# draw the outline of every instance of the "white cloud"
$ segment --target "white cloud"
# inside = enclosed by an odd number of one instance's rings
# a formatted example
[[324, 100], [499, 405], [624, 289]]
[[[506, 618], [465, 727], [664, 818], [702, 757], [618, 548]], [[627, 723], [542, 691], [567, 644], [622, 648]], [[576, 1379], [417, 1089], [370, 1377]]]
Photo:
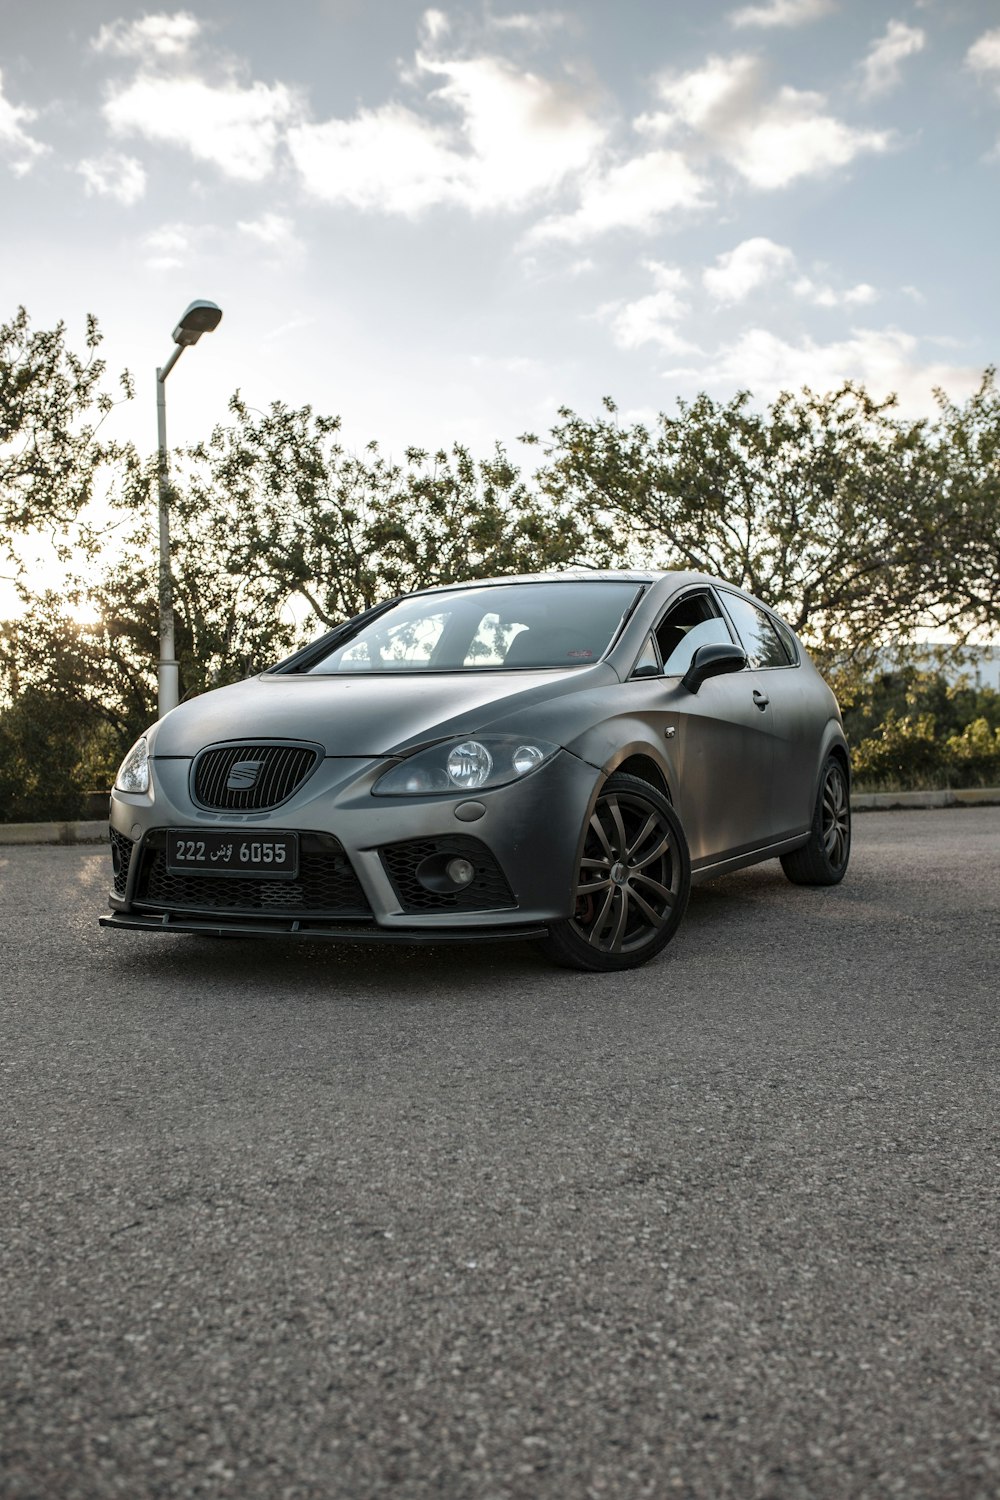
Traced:
[[437, 41], [446, 35], [451, 27], [446, 13], [436, 9], [428, 9], [423, 15], [421, 24], [424, 35], [431, 42]]
[[176, 60], [187, 55], [192, 44], [201, 32], [201, 24], [191, 13], [182, 11], [171, 14], [162, 13], [144, 16], [132, 23], [121, 18], [103, 26], [91, 45], [96, 52], [123, 57], [136, 57], [144, 62], [149, 60], [150, 56], [166, 60]]
[[751, 5], [730, 13], [729, 19], [735, 27], [758, 27], [769, 28], [804, 24], [818, 19], [836, 9], [835, 0], [766, 0], [765, 4]]
[[680, 294], [687, 285], [687, 278], [680, 268], [647, 259], [643, 264], [653, 277], [655, 290], [650, 294], [631, 302], [617, 301], [605, 304], [598, 311], [598, 317], [609, 322], [615, 343], [623, 349], [633, 349], [652, 342], [674, 354], [699, 353], [695, 345], [678, 334], [675, 325], [689, 313], [689, 307]]
[[578, 243], [611, 230], [628, 230], [641, 233], [651, 233], [663, 227], [663, 221], [670, 216], [677, 217], [705, 206], [709, 201], [706, 181], [691, 168], [679, 151], [655, 150], [594, 174], [584, 181], [577, 210], [540, 220], [527, 234], [525, 242], [558, 241]]
[[296, 93], [281, 83], [270, 86], [257, 82], [244, 87], [232, 81], [215, 86], [193, 76], [164, 77], [141, 74], [132, 83], [111, 93], [102, 110], [110, 128], [118, 136], [138, 135], [154, 141], [185, 148], [197, 159], [211, 163], [227, 176], [244, 181], [263, 181], [274, 169], [277, 149], [286, 125], [300, 115], [301, 107]]
[[391, 103], [376, 110], [363, 110], [349, 120], [334, 119], [318, 124], [304, 124], [291, 128], [288, 139], [290, 154], [308, 192], [318, 199], [360, 208], [412, 215], [435, 204], [455, 200], [466, 175], [466, 162], [452, 147], [448, 133], [403, 106]]
[[648, 135], [665, 139], [682, 134], [692, 134], [734, 168], [753, 187], [766, 190], [784, 187], [800, 177], [826, 173], [849, 164], [861, 153], [888, 151], [893, 141], [890, 132], [855, 129], [826, 112], [824, 95], [784, 87], [766, 96], [761, 60], [745, 54], [728, 58], [710, 57], [703, 67], [682, 75], [661, 77], [657, 88], [665, 109], [638, 117], [635, 128]]
[[887, 151], [892, 140], [888, 132], [855, 129], [822, 112], [824, 100], [820, 94], [802, 92], [786, 87], [732, 142], [728, 152], [729, 160], [752, 186], [764, 189], [782, 188], [800, 177], [828, 172], [848, 165], [861, 153]]
[[471, 207], [518, 206], [555, 188], [568, 174], [578, 172], [588, 164], [605, 139], [605, 129], [592, 118], [586, 96], [529, 72], [520, 72], [499, 58], [483, 57], [468, 60], [420, 59], [421, 66], [428, 72], [447, 79], [433, 95], [455, 109], [462, 122], [462, 133], [473, 155], [475, 179], [467, 198]]
[[878, 291], [868, 283], [859, 283], [852, 287], [837, 291], [828, 284], [819, 284], [806, 276], [802, 276], [793, 285], [792, 290], [796, 296], [816, 306], [830, 308], [869, 305], [878, 299]]
[[[969, 49], [966, 55], [966, 65], [983, 79], [992, 83], [996, 93], [1000, 98], [1000, 27], [982, 34]], [[990, 156], [990, 160], [1000, 159], [1000, 140]]]
[[77, 164], [76, 170], [83, 179], [87, 194], [109, 197], [128, 207], [141, 200], [145, 194], [147, 178], [142, 162], [133, 157], [112, 151], [95, 158], [85, 158]]
[[891, 19], [885, 33], [872, 44], [862, 64], [862, 92], [869, 97], [886, 93], [899, 83], [902, 64], [909, 57], [922, 51], [926, 43], [926, 36], [923, 30]]
[[731, 251], [718, 255], [715, 268], [706, 268], [702, 274], [703, 285], [715, 301], [721, 303], [735, 303], [743, 300], [759, 286], [791, 270], [796, 259], [790, 249], [764, 237], [755, 237], [742, 242]]
[[142, 241], [147, 254], [145, 264], [152, 270], [163, 271], [179, 268], [187, 262], [194, 248], [195, 231], [189, 226], [181, 224], [169, 224], [147, 234]]
[[851, 287], [836, 289], [827, 283], [821, 283], [804, 274], [797, 275], [795, 281], [789, 281], [796, 268], [796, 258], [792, 250], [765, 237], [754, 237], [719, 255], [714, 266], [704, 269], [701, 279], [705, 290], [716, 304], [731, 305], [741, 302], [766, 283], [780, 280], [788, 284], [793, 295], [816, 306], [828, 308], [868, 305], [878, 299], [878, 291], [868, 283], [859, 283]]
[[297, 258], [303, 250], [303, 245], [296, 233], [293, 221], [287, 217], [273, 212], [265, 212], [257, 220], [237, 221], [237, 231], [247, 240], [269, 252], [273, 261], [287, 261]]
[[23, 127], [36, 118], [36, 111], [25, 106], [14, 105], [4, 97], [2, 71], [0, 71], [0, 153], [9, 159], [11, 170], [18, 176], [25, 176], [39, 158], [51, 149], [35, 139]]
[[823, 393], [849, 380], [861, 383], [878, 399], [895, 392], [904, 411], [915, 416], [936, 410], [932, 393], [934, 386], [944, 387], [955, 400], [972, 393], [981, 380], [981, 370], [920, 360], [918, 339], [898, 329], [854, 329], [848, 338], [824, 344], [807, 337], [793, 343], [760, 327], [745, 331], [737, 340], [720, 348], [706, 363], [663, 371], [664, 378], [690, 386], [750, 389], [758, 400], [772, 400], [781, 390], [796, 390], [805, 385]]
[[294, 239], [294, 226], [291, 220], [284, 216], [267, 211], [256, 221], [238, 221], [237, 226], [239, 231], [262, 244], [272, 247], [279, 247]]
[[966, 56], [966, 64], [975, 71], [982, 73], [1000, 73], [1000, 27], [983, 34], [969, 49]]
[[879, 294], [876, 288], [867, 283], [859, 283], [845, 291], [842, 295], [842, 300], [845, 305], [852, 306], [870, 305], [878, 299]]
[[447, 115], [441, 123], [395, 101], [345, 119], [295, 125], [289, 132], [289, 150], [309, 192], [325, 201], [412, 215], [435, 204], [457, 203], [473, 212], [521, 209], [553, 192], [566, 178], [583, 170], [604, 142], [605, 130], [591, 115], [586, 99], [575, 91], [491, 56], [460, 59], [418, 55], [414, 78], [445, 80], [429, 92], [427, 106]]
[[657, 81], [657, 92], [667, 107], [664, 111], [639, 116], [634, 123], [639, 133], [655, 137], [665, 137], [683, 128], [694, 131], [703, 131], [713, 137], [736, 125], [758, 108], [763, 79], [759, 59], [749, 54], [737, 54], [727, 58], [710, 56], [702, 67], [680, 75], [662, 75]]
[[566, 25], [567, 19], [564, 13], [556, 11], [540, 11], [533, 13], [514, 13], [503, 16], [494, 15], [489, 18], [491, 26], [497, 30], [519, 33], [539, 39]]

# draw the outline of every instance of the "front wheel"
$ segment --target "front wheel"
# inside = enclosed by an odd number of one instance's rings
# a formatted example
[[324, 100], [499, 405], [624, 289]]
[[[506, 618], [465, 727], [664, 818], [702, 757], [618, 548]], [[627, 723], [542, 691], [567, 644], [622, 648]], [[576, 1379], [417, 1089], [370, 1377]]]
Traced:
[[780, 857], [785, 875], [794, 883], [804, 885], [832, 885], [842, 881], [849, 862], [851, 842], [851, 813], [847, 776], [842, 762], [837, 756], [830, 756], [824, 765], [809, 840], [805, 845]]
[[611, 776], [602, 789], [587, 826], [575, 889], [574, 916], [553, 925], [541, 946], [550, 958], [564, 967], [602, 972], [634, 968], [650, 960], [667, 945], [680, 923], [687, 904], [690, 887], [690, 860], [685, 835], [675, 811], [661, 791], [626, 773]]

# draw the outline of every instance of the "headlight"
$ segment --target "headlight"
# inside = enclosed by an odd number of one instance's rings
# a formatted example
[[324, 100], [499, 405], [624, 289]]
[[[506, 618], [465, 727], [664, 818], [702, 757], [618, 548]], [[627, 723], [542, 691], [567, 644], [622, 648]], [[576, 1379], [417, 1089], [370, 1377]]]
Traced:
[[387, 796], [436, 795], [493, 788], [519, 780], [541, 765], [557, 752], [559, 747], [546, 741], [529, 738], [490, 736], [438, 745], [415, 755], [387, 771], [372, 788], [373, 794]]
[[148, 748], [145, 737], [140, 737], [127, 754], [118, 771], [115, 782], [115, 789], [135, 793], [148, 792], [150, 783]]

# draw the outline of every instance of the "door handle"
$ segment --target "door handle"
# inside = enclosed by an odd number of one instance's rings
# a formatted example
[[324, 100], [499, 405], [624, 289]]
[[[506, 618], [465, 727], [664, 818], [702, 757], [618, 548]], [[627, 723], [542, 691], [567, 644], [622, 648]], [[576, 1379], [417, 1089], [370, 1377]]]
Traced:
[[767, 707], [770, 701], [767, 695], [756, 689], [753, 689], [753, 699], [756, 707], [763, 712]]

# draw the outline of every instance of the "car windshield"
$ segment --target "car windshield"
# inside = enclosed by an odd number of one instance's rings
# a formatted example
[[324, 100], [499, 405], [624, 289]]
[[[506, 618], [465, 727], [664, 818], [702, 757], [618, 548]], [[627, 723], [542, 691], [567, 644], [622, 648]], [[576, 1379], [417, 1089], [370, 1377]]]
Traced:
[[482, 586], [406, 598], [341, 641], [308, 670], [315, 674], [442, 672], [584, 667], [602, 658], [639, 591], [637, 583], [617, 580], [570, 580], [562, 582]]

